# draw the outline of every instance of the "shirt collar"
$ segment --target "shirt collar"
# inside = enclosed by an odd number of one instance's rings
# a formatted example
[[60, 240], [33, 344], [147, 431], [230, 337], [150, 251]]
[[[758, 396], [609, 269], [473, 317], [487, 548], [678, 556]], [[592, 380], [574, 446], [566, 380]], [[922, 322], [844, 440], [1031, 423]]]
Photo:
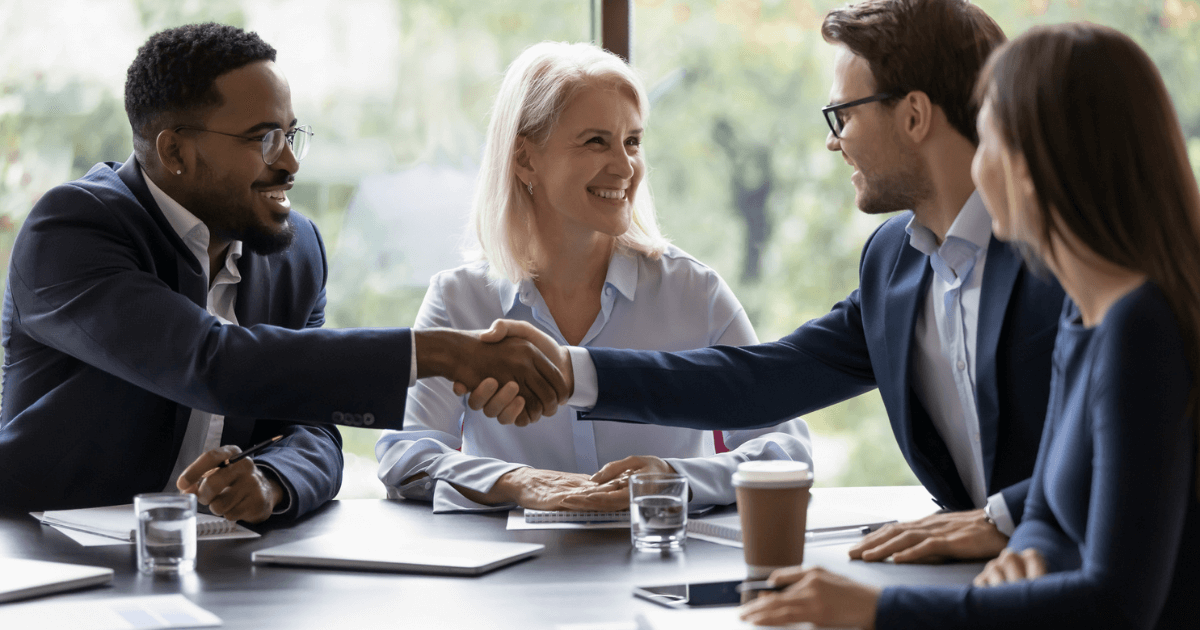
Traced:
[[[627, 299], [633, 301], [636, 295], [638, 276], [638, 263], [635, 252], [620, 249], [611, 256], [606, 274], [603, 297], [607, 298], [610, 294], [610, 288], [618, 292]], [[520, 304], [532, 305], [537, 290], [533, 280], [527, 279], [515, 284], [503, 279], [497, 280], [500, 303], [504, 306], [506, 315]]]
[[[152, 196], [174, 231], [198, 260], [211, 282], [213, 274], [209, 268], [209, 259], [207, 253], [210, 237], [209, 229], [202, 221], [159, 188], [152, 179], [143, 172], [142, 176]], [[235, 240], [231, 242], [227, 250], [225, 265], [235, 276], [240, 277], [235, 264], [242, 254], [242, 241]]]
[[931, 258], [931, 264], [937, 273], [951, 283], [954, 277], [964, 277], [969, 273], [980, 250], [986, 251], [992, 234], [990, 218], [978, 192], [974, 191], [962, 208], [947, 232], [946, 237], [940, 245], [932, 231], [919, 223], [914, 216], [905, 228], [910, 237], [910, 245]]

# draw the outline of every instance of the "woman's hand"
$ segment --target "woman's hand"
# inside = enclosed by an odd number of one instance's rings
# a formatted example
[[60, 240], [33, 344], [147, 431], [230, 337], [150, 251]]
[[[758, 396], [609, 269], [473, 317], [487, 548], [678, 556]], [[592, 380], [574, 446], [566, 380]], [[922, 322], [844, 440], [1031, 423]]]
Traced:
[[1046, 563], [1043, 557], [1037, 549], [1030, 548], [1018, 553], [1006, 547], [998, 557], [990, 561], [983, 570], [974, 580], [975, 586], [992, 586], [1035, 579], [1047, 573]]
[[807, 621], [821, 627], [852, 627], [873, 630], [879, 589], [861, 584], [818, 567], [814, 568], [789, 567], [772, 572], [770, 580], [776, 584], [791, 584], [786, 590], [778, 593], [765, 593], [741, 608], [740, 615], [743, 620], [758, 625], [776, 626]]

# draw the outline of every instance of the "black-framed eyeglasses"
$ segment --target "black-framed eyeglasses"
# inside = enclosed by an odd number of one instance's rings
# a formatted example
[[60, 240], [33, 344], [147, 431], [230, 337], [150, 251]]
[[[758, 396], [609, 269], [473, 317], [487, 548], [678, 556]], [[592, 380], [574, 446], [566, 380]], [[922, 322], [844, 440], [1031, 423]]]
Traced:
[[826, 106], [821, 110], [824, 115], [828, 125], [835, 137], [840, 138], [840, 133], [844, 127], [844, 123], [839, 112], [844, 109], [856, 106], [893, 98], [894, 95], [887, 93], [881, 93], [875, 95], [853, 101]]
[[211, 133], [238, 138], [252, 142], [261, 141], [262, 149], [262, 158], [267, 165], [272, 165], [282, 154], [285, 144], [291, 148], [293, 154], [297, 161], [302, 160], [307, 153], [314, 133], [309, 125], [301, 126], [286, 131], [280, 128], [274, 129], [259, 137], [228, 133], [192, 126], [182, 125], [175, 128], [176, 132], [185, 129]]

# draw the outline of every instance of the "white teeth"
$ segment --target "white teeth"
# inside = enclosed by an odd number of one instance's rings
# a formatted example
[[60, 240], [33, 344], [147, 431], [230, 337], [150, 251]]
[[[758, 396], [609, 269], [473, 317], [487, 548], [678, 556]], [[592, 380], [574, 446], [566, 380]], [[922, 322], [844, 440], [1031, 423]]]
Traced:
[[625, 189], [609, 189], [589, 188], [588, 191], [593, 195], [607, 199], [621, 199], [625, 198]]
[[259, 193], [266, 197], [273, 200], [282, 202], [282, 201], [286, 200], [286, 195], [285, 191], [280, 190], [276, 191], [266, 191]]

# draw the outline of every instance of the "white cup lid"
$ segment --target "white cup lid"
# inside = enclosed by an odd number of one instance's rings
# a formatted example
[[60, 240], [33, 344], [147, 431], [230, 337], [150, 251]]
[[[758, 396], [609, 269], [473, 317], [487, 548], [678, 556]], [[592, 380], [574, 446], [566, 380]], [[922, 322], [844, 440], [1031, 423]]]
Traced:
[[735, 477], [741, 482], [758, 483], [767, 483], [810, 482], [814, 476], [808, 463], [786, 460], [768, 460], [766, 461], [750, 461], [739, 464]]

